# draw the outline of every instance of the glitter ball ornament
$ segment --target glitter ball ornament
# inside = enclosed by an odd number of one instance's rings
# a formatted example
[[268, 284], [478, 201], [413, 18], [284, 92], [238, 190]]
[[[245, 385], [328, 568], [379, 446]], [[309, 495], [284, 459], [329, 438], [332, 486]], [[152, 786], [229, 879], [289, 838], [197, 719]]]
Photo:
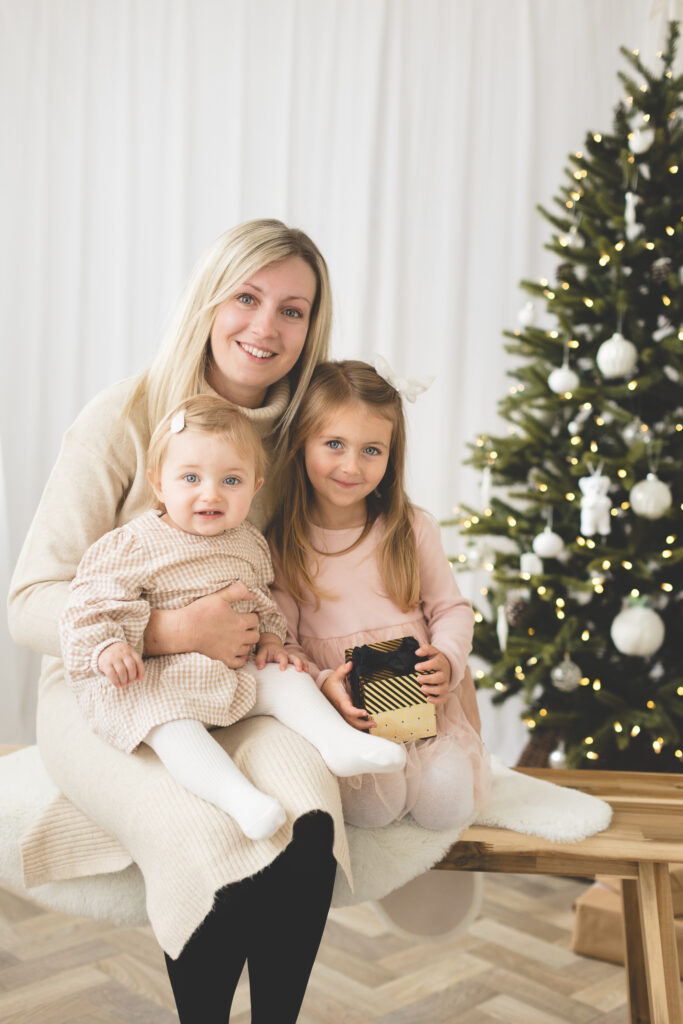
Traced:
[[632, 342], [624, 338], [619, 332], [615, 332], [612, 337], [601, 344], [596, 355], [596, 361], [599, 369], [603, 376], [609, 379], [626, 376], [636, 367], [638, 350]]
[[560, 744], [557, 748], [550, 753], [548, 757], [548, 763], [551, 769], [562, 769], [567, 767], [567, 760], [564, 745]]
[[654, 609], [637, 605], [633, 605], [621, 611], [613, 620], [610, 630], [610, 636], [616, 648], [623, 654], [634, 656], [648, 657], [657, 651], [663, 642], [665, 633], [664, 622]]
[[649, 473], [645, 480], [634, 485], [629, 494], [629, 499], [632, 510], [639, 516], [649, 519], [659, 519], [672, 505], [672, 494], [670, 488], [653, 473]]
[[578, 665], [571, 660], [567, 654], [563, 660], [551, 670], [551, 679], [554, 686], [559, 690], [565, 692], [571, 692], [576, 689], [579, 685], [582, 674], [581, 670]]
[[560, 394], [573, 391], [579, 386], [579, 377], [566, 363], [555, 369], [551, 372], [548, 378], [548, 385], [553, 392]]
[[527, 610], [527, 604], [524, 598], [519, 595], [511, 595], [506, 599], [505, 606], [505, 612], [508, 623], [513, 628], [520, 626], [524, 620]]
[[544, 531], [535, 537], [532, 543], [533, 550], [540, 558], [553, 558], [560, 554], [564, 547], [564, 542], [562, 538], [548, 527]]

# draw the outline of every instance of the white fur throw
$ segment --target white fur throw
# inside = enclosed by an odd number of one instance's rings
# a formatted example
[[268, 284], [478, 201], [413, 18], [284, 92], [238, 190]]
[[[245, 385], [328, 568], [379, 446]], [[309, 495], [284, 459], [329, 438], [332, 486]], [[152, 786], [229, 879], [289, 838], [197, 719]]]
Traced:
[[[45, 770], [35, 745], [0, 758], [0, 885], [29, 895], [48, 908], [78, 916], [86, 916], [126, 926], [147, 925], [143, 879], [135, 864], [119, 872], [48, 883], [28, 890], [24, 886], [19, 842], [22, 835], [57, 792]], [[556, 841], [578, 841], [607, 827], [612, 814], [609, 805], [591, 796], [517, 773], [492, 757], [493, 783], [490, 797], [476, 818], [475, 824], [506, 828]], [[410, 818], [382, 829], [364, 830], [347, 825], [355, 887], [352, 894], [342, 872], [338, 872], [332, 906], [338, 907], [380, 898], [435, 865], [457, 839], [460, 831], [433, 832], [419, 827]]]

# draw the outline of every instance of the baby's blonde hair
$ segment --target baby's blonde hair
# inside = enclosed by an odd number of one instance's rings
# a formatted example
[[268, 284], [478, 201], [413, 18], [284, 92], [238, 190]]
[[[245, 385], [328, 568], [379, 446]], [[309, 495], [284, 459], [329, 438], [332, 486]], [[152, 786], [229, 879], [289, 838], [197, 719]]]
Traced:
[[377, 490], [366, 497], [367, 516], [365, 526], [354, 547], [363, 540], [379, 516], [384, 518], [383, 536], [378, 546], [377, 563], [388, 597], [405, 612], [416, 607], [420, 599], [419, 569], [411, 505], [404, 488], [404, 469], [406, 446], [406, 429], [401, 396], [370, 364], [356, 360], [320, 363], [312, 374], [311, 381], [292, 424], [289, 450], [278, 467], [275, 492], [278, 496], [278, 507], [269, 528], [268, 536], [279, 558], [288, 587], [297, 600], [302, 601], [306, 589], [319, 600], [328, 596], [316, 587], [311, 561], [316, 556], [308, 535], [316, 499], [305, 468], [305, 443], [336, 410], [349, 405], [360, 404], [389, 421], [392, 427], [388, 466]]
[[220, 436], [224, 440], [233, 445], [240, 455], [251, 462], [254, 468], [255, 480], [263, 480], [267, 466], [267, 458], [260, 436], [251, 421], [240, 411], [229, 405], [225, 400], [213, 395], [198, 395], [181, 402], [164, 417], [153, 432], [147, 452], [147, 470], [149, 478], [158, 482], [170, 439], [173, 435], [170, 422], [181, 412], [184, 416], [184, 430]]

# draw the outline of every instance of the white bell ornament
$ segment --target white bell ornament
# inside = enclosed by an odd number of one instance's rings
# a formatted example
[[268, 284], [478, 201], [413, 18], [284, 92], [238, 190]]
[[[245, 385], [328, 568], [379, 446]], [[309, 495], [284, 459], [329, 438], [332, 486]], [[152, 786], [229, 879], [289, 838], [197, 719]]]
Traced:
[[598, 367], [603, 376], [609, 379], [623, 377], [631, 373], [637, 364], [638, 351], [635, 345], [630, 341], [624, 338], [620, 332], [615, 332], [611, 337], [600, 345], [596, 357]]
[[621, 611], [613, 620], [610, 630], [610, 635], [614, 645], [621, 653], [632, 656], [649, 657], [657, 651], [663, 642], [665, 633], [665, 629], [663, 621], [657, 612], [650, 608], [637, 605], [633, 605]]
[[639, 516], [649, 519], [659, 519], [672, 505], [672, 494], [668, 485], [662, 481], [653, 473], [648, 473], [646, 479], [635, 484], [629, 495], [629, 500], [632, 510]]
[[547, 526], [544, 531], [535, 537], [532, 543], [533, 551], [541, 558], [553, 558], [558, 556], [564, 549], [564, 540]]
[[562, 365], [551, 372], [548, 378], [548, 385], [552, 391], [558, 394], [562, 394], [575, 391], [580, 382], [579, 376], [566, 364]]

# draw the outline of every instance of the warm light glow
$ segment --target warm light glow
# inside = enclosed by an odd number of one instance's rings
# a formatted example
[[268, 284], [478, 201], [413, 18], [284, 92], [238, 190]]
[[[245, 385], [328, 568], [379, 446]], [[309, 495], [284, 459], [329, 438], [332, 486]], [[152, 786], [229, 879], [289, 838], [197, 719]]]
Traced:
[[481, 612], [478, 611], [474, 613], [474, 618], [475, 622], [480, 623], [483, 621], [483, 616]]
[[623, 731], [623, 727], [621, 723], [619, 722], [615, 722], [613, 727], [615, 732], [620, 733]]
[[580, 685], [584, 687], [589, 685], [591, 680], [587, 677], [582, 677], [580, 680]]
[[627, 386], [628, 390], [632, 391], [636, 390], [637, 386], [638, 386], [637, 381], [633, 380], [627, 384]]
[[651, 710], [655, 709], [656, 705], [654, 701], [649, 699], [646, 703], [646, 707]]
[[582, 632], [581, 637], [582, 641], [588, 641], [590, 637], [590, 633], [587, 629]]
[[640, 731], [640, 726], [636, 725], [634, 725], [631, 730], [631, 736], [634, 737], [638, 736], [641, 730]]
[[594, 541], [590, 538], [589, 537], [586, 541], [586, 546], [591, 549], [594, 549], [596, 545]]
[[631, 570], [633, 567], [633, 563], [627, 560], [623, 560], [621, 564], [624, 569]]
[[634, 598], [636, 598], [640, 596], [640, 592], [637, 588], [633, 588], [630, 592], [630, 596]]
[[584, 744], [587, 745], [592, 745], [594, 741], [592, 736], [589, 736], [584, 739]]
[[669, 173], [674, 174], [678, 173], [679, 168], [678, 165], [671, 165], [669, 168]]
[[670, 549], [666, 549], [662, 551], [662, 557], [666, 559], [671, 557], [673, 553]]
[[561, 598], [557, 598], [555, 603], [558, 607], [563, 608], [565, 605], [565, 601], [564, 599], [560, 597]]
[[541, 596], [545, 595], [547, 592], [547, 588], [544, 586], [539, 586], [537, 589], [537, 593]]
[[598, 261], [600, 266], [605, 266], [610, 262], [610, 258], [607, 254], [603, 254]]
[[671, 583], [662, 583], [661, 585], [661, 589], [666, 592], [670, 592], [674, 589]]
[[667, 235], [672, 236], [675, 234], [675, 229], [671, 226], [667, 226], [665, 230], [666, 230]]
[[588, 751], [586, 755], [587, 759], [592, 760], [597, 760], [599, 755], [594, 751], [590, 750], [592, 751]]
[[599, 449], [598, 448], [597, 441], [596, 443], [593, 439], [590, 444], [590, 449], [592, 453], [597, 453]]
[[571, 502], [575, 500], [577, 495], [573, 492], [567, 492], [565, 495], [566, 500]]
[[645, 243], [645, 248], [649, 250], [654, 250], [655, 246], [654, 242], [649, 241]]
[[592, 308], [594, 304], [593, 300], [589, 298], [584, 298], [584, 303], [588, 308]]
[[546, 717], [548, 713], [546, 708], [541, 708], [539, 711], [539, 716], [542, 717]]
[[665, 296], [662, 296], [662, 303], [667, 307], [671, 305], [671, 300], [667, 295], [663, 295]]
[[507, 518], [507, 522], [510, 527], [513, 527], [517, 525], [517, 523], [516, 519], [512, 516], [508, 516]]
[[617, 472], [618, 477], [622, 479], [626, 477], [628, 475], [626, 469], [620, 468]]
[[602, 137], [600, 133], [594, 133], [593, 135], [593, 139], [596, 143], [600, 143], [602, 141]]
[[601, 688], [601, 682], [598, 678], [592, 683], [592, 688], [596, 691], [600, 690]]
[[672, 544], [674, 543], [676, 539], [676, 535], [670, 534], [670, 535], [666, 537], [666, 543], [668, 544]]
[[609, 560], [605, 559], [602, 563], [602, 569], [607, 570], [611, 567], [611, 563]]
[[615, 244], [614, 248], [616, 249], [614, 250], [621, 252], [624, 248], [626, 243], [622, 240]]

